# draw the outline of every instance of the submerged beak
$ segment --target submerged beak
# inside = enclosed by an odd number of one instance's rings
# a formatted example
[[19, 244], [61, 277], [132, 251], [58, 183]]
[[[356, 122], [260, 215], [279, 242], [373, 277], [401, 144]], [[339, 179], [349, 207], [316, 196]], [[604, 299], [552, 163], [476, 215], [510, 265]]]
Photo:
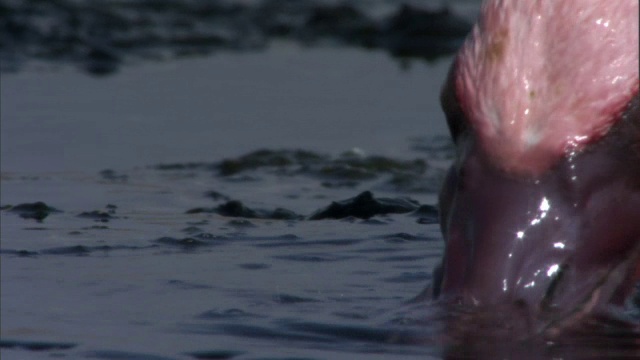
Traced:
[[435, 291], [440, 297], [453, 302], [474, 305], [495, 305], [512, 304], [524, 307], [540, 321], [539, 330], [569, 321], [583, 314], [597, 312], [613, 305], [623, 305], [640, 276], [640, 142], [640, 125], [633, 119], [622, 123], [602, 140], [578, 154], [569, 154], [558, 164], [540, 176], [530, 177], [512, 175], [494, 166], [474, 138], [458, 139], [459, 155], [457, 163], [451, 168], [440, 198], [441, 224], [446, 243], [446, 250], [442, 266], [442, 277]]

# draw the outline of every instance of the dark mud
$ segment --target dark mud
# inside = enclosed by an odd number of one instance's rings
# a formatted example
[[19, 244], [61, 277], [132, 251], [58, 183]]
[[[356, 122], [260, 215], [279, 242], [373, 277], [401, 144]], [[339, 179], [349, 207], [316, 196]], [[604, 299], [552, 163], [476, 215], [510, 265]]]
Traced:
[[[154, 165], [149, 167], [160, 176], [169, 178], [178, 177], [191, 178], [210, 173], [225, 184], [238, 184], [240, 188], [275, 179], [308, 178], [306, 185], [299, 193], [287, 195], [287, 201], [295, 201], [314, 184], [317, 189], [333, 189], [351, 192], [359, 188], [372, 188], [387, 192], [412, 194], [435, 193], [445, 174], [442, 165], [431, 166], [423, 159], [408, 160], [394, 159], [382, 156], [369, 156], [356, 152], [347, 152], [335, 157], [304, 150], [259, 150], [242, 156], [211, 163], [183, 163]], [[351, 198], [334, 201], [307, 214], [301, 214], [279, 207], [272, 210], [250, 207], [240, 200], [231, 200], [242, 195], [231, 196], [215, 190], [209, 190], [202, 193], [203, 198], [222, 203], [212, 207], [197, 207], [184, 210], [184, 214], [216, 214], [224, 217], [241, 218], [228, 224], [250, 224], [249, 219], [294, 221], [355, 218], [368, 220], [376, 216], [410, 213], [420, 218], [419, 223], [435, 223], [438, 217], [437, 208], [433, 204], [425, 205], [409, 197], [378, 197], [370, 190], [364, 191]], [[51, 213], [63, 213], [56, 208], [40, 202], [1, 206], [0, 210], [16, 214], [25, 219], [34, 219], [42, 223]], [[91, 220], [105, 224], [121, 218], [116, 214], [118, 205], [108, 204], [101, 210], [83, 211], [77, 214], [78, 218]], [[133, 175], [125, 174], [105, 177], [105, 173], [111, 174], [113, 170], [102, 170], [98, 175], [109, 184], [124, 184]], [[397, 186], [394, 181], [399, 177], [409, 178], [411, 182], [427, 184], [420, 188]], [[191, 238], [178, 240], [168, 237], [161, 239], [160, 243], [199, 243]], [[198, 227], [189, 227], [184, 230], [189, 233], [201, 232]], [[101, 228], [94, 225], [93, 229]], [[439, 141], [437, 137], [432, 141]], [[349, 185], [338, 186], [345, 183]]]
[[209, 213], [214, 213], [229, 217], [239, 217], [253, 219], [293, 220], [300, 220], [305, 217], [297, 214], [292, 211], [286, 209], [278, 208], [274, 210], [254, 209], [249, 208], [239, 201], [233, 200], [212, 208], [196, 208], [187, 210], [186, 214]]
[[41, 351], [66, 350], [71, 349], [77, 346], [77, 344], [70, 343], [36, 342], [25, 341], [11, 340], [0, 340], [0, 348], [9, 349], [22, 349], [32, 351]]
[[27, 203], [19, 204], [14, 206], [8, 205], [2, 206], [2, 210], [7, 210], [13, 213], [17, 214], [21, 217], [25, 219], [33, 219], [39, 222], [41, 222], [51, 214], [62, 212], [54, 207], [49, 206], [43, 202], [36, 202], [34, 203]]
[[[176, 171], [185, 170], [211, 170], [217, 176], [227, 181], [259, 181], [261, 176], [269, 175], [294, 177], [302, 175], [321, 182], [322, 186], [328, 188], [354, 188], [370, 181], [377, 181], [376, 189], [404, 193], [436, 193], [446, 173], [442, 167], [432, 165], [419, 157], [413, 160], [393, 159], [385, 156], [367, 155], [356, 149], [336, 156], [301, 150], [258, 150], [236, 158], [227, 159], [216, 163], [188, 163], [160, 164], [153, 167], [158, 170]], [[416, 151], [423, 151], [436, 154], [436, 160], [452, 161], [453, 155], [453, 147], [450, 141], [437, 137], [422, 142], [436, 142], [435, 150], [424, 145], [424, 150], [418, 147]], [[215, 200], [230, 198], [213, 190], [207, 194]], [[261, 171], [262, 175], [256, 174], [256, 171]]]
[[354, 217], [364, 219], [368, 219], [376, 215], [399, 214], [407, 213], [415, 210], [420, 206], [416, 201], [409, 199], [389, 199], [385, 198], [375, 199], [372, 193], [368, 191], [360, 194], [353, 198], [333, 203], [327, 207], [317, 211], [308, 218], [311, 220], [334, 219], [341, 219], [349, 217]]
[[336, 202], [332, 202], [330, 205], [318, 210], [309, 216], [300, 215], [286, 209], [278, 208], [274, 210], [252, 209], [245, 206], [242, 202], [233, 200], [212, 208], [196, 208], [187, 210], [186, 214], [209, 213], [213, 213], [229, 217], [238, 217], [252, 219], [295, 220], [300, 220], [307, 219], [311, 220], [334, 219], [341, 219], [351, 217], [363, 219], [368, 219], [377, 215], [398, 214], [416, 211], [420, 207], [422, 212], [427, 212], [429, 216], [433, 216], [437, 218], [437, 211], [433, 213], [426, 209], [436, 210], [433, 206], [428, 206], [422, 207], [414, 200], [403, 198], [390, 199], [388, 198], [382, 198], [376, 199], [371, 192], [367, 191], [352, 198]]
[[146, 0], [115, 1], [105, 0], [85, 2], [66, 0], [31, 0], [27, 1], [5, 0], [0, 5], [0, 56], [3, 71], [18, 71], [35, 59], [57, 64], [72, 64], [93, 75], [105, 75], [115, 73], [123, 64], [177, 57], [208, 55], [218, 51], [253, 51], [265, 49], [274, 39], [285, 39], [309, 46], [331, 43], [364, 48], [384, 50], [397, 57], [412, 57], [430, 60], [453, 53], [471, 28], [471, 22], [446, 8], [435, 10], [427, 10], [408, 5], [400, 5], [381, 16], [370, 13], [370, 6], [349, 3], [333, 4], [311, 1], [269, 0], [251, 3], [223, 1], [179, 0], [150, 1]]

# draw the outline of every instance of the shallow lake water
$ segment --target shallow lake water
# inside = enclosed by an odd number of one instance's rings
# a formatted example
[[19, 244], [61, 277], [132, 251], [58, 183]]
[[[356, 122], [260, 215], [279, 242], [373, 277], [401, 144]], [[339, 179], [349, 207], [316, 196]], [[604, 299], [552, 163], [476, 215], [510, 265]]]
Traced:
[[[437, 347], [407, 346], [408, 339], [395, 340], [394, 326], [402, 329], [405, 318], [422, 323], [430, 314], [426, 307], [418, 311], [405, 304], [428, 285], [430, 273], [442, 251], [441, 237], [433, 219], [404, 214], [382, 216], [369, 219], [317, 220], [237, 218], [210, 213], [185, 214], [189, 209], [214, 207], [233, 199], [250, 208], [284, 208], [305, 217], [330, 204], [370, 189], [376, 197], [409, 197], [422, 204], [435, 204], [435, 193], [449, 155], [444, 123], [437, 106], [437, 94], [449, 60], [428, 64], [417, 61], [408, 71], [383, 53], [343, 49], [304, 49], [286, 44], [264, 53], [230, 54], [129, 68], [111, 78], [95, 79], [69, 70], [32, 72], [2, 75], [2, 204], [42, 202], [57, 209], [40, 222], [2, 211], [2, 358], [65, 356], [103, 358], [352, 358], [384, 358], [389, 354], [424, 357], [438, 352]], [[222, 160], [263, 148], [291, 156], [285, 149], [304, 150], [323, 158], [316, 171], [301, 171], [309, 162], [251, 168], [225, 177], [215, 168]], [[395, 185], [392, 180], [403, 172], [362, 168], [363, 173], [341, 174], [340, 158], [366, 159], [378, 154], [398, 163], [418, 161], [429, 167], [419, 171], [426, 181], [418, 187]], [[419, 332], [432, 333], [437, 326], [427, 326]], [[439, 140], [433, 150], [427, 137]], [[336, 173], [321, 173], [333, 165]]]
[[[400, 61], [383, 51], [331, 46], [310, 48], [282, 40], [259, 52], [221, 52], [211, 56], [129, 64], [108, 77], [91, 77], [66, 64], [33, 62], [25, 71], [2, 73], [1, 92], [1, 305], [0, 353], [3, 359], [93, 358], [98, 359], [447, 359], [470, 358], [567, 359], [585, 356], [631, 358], [639, 354], [633, 347], [597, 337], [573, 345], [505, 343], [504, 339], [451, 342], [445, 330], [450, 314], [439, 305], [416, 297], [429, 287], [432, 273], [444, 250], [434, 205], [443, 174], [453, 157], [445, 122], [439, 108], [438, 93], [452, 58]], [[376, 214], [327, 215], [332, 204], [356, 197], [383, 209]]]

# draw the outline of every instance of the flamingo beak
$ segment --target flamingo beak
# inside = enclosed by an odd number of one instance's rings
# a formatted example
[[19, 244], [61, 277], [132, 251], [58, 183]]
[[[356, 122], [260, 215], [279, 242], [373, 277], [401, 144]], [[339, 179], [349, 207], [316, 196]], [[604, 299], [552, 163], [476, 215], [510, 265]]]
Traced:
[[440, 196], [441, 225], [446, 243], [440, 278], [436, 280], [435, 295], [450, 301], [472, 305], [517, 304], [544, 321], [544, 326], [568, 320], [581, 314], [597, 312], [613, 305], [624, 305], [640, 276], [640, 120], [637, 96], [622, 119], [607, 136], [578, 154], [567, 156], [541, 176], [529, 177], [511, 174], [495, 166], [472, 135], [458, 136], [456, 140], [459, 151], [457, 161], [451, 168]]

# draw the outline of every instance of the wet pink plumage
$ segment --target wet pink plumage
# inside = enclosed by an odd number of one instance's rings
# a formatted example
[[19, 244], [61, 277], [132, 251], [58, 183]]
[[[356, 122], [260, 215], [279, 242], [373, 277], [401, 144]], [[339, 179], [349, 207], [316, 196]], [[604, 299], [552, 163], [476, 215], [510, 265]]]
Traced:
[[547, 1], [495, 0], [484, 3], [480, 20], [467, 40], [457, 58], [455, 83], [457, 96], [482, 147], [498, 167], [511, 173], [538, 175], [549, 168], [568, 152], [581, 150], [584, 145], [596, 141], [606, 134], [638, 90], [639, 82], [638, 57], [639, 2], [635, 0], [602, 1], [598, 0], [563, 1]]

